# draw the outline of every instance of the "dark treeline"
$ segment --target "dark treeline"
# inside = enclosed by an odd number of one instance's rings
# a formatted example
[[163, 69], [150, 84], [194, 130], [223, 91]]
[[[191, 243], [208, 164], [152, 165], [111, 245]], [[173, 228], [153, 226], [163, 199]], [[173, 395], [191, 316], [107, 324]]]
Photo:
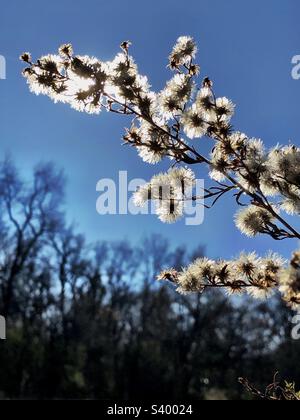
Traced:
[[66, 225], [63, 211], [64, 177], [51, 164], [37, 166], [31, 183], [23, 182], [13, 164], [5, 160], [0, 167], [0, 236], [1, 240], [0, 261], [0, 313], [8, 319], [7, 341], [0, 341], [0, 398], [69, 399], [156, 399], [165, 400], [243, 398], [245, 393], [238, 383], [238, 376], [247, 377], [258, 385], [263, 386], [270, 382], [275, 371], [279, 370], [282, 376], [300, 381], [300, 368], [297, 355], [300, 345], [290, 339], [290, 313], [281, 306], [280, 300], [274, 299], [270, 304], [236, 301], [216, 292], [202, 296], [179, 296], [171, 287], [161, 286], [154, 281], [156, 274], [165, 266], [180, 267], [197, 255], [204, 255], [201, 247], [190, 257], [183, 248], [172, 249], [162, 237], [154, 236], [145, 240], [135, 247], [126, 242], [114, 243], [99, 242], [93, 246], [85, 243], [84, 236], [76, 234], [73, 228]]

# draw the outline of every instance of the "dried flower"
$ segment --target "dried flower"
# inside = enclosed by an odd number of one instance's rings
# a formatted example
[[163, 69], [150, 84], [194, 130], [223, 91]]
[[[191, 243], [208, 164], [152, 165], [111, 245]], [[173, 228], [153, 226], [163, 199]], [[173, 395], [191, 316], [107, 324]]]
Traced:
[[25, 62], [31, 64], [32, 58], [30, 53], [26, 52], [24, 53], [20, 56], [20, 60]]
[[269, 225], [274, 221], [274, 217], [265, 209], [254, 206], [250, 206], [238, 212], [235, 218], [236, 225], [240, 230], [241, 232], [250, 237], [253, 237], [259, 234], [267, 232], [269, 229]]
[[300, 252], [296, 252], [293, 257], [288, 268], [282, 271], [280, 279], [280, 285], [279, 289], [282, 294], [284, 299], [291, 308], [295, 310], [299, 310], [300, 306]]
[[[259, 258], [255, 253], [249, 254], [242, 253], [239, 258], [231, 261], [214, 261], [207, 258], [199, 258], [181, 272], [176, 272], [175, 281], [179, 292], [184, 294], [202, 292], [209, 288], [222, 288], [229, 294], [239, 294], [246, 292], [255, 298], [260, 299], [266, 299], [272, 295], [279, 282], [279, 275], [285, 262], [280, 257], [274, 254], [270, 254], [264, 259]], [[161, 275], [160, 279], [165, 279]]]
[[73, 49], [72, 44], [68, 43], [70, 44], [63, 44], [59, 49], [59, 54], [64, 58], [70, 58], [73, 54]]
[[172, 69], [177, 68], [181, 65], [183, 65], [188, 64], [188, 63], [191, 59], [195, 58], [197, 51], [197, 47], [193, 38], [187, 36], [183, 36], [179, 38], [178, 38], [177, 42], [174, 47], [172, 52], [169, 57], [169, 62], [170, 66]]

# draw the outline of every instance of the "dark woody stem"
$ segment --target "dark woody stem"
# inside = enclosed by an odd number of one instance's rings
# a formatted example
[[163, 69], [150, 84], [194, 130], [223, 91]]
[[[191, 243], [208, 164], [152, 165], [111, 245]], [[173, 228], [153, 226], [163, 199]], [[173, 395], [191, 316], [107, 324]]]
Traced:
[[300, 233], [299, 233], [286, 221], [276, 212], [270, 204], [267, 207], [268, 211], [284, 226], [292, 233], [294, 238], [300, 239]]
[[[238, 291], [241, 290], [257, 288], [258, 289], [262, 289], [262, 286], [256, 282], [249, 279], [249, 283], [247, 283], [243, 280], [234, 282], [235, 283], [228, 283], [224, 282], [220, 283], [214, 282], [212, 281], [208, 283], [199, 283], [199, 288], [204, 290], [207, 289], [225, 289], [232, 288], [233, 292], [234, 290]], [[168, 281], [177, 286], [181, 286], [180, 285], [177, 280], [171, 279], [169, 277]], [[275, 280], [271, 286], [270, 284], [270, 288], [278, 286], [278, 284]]]

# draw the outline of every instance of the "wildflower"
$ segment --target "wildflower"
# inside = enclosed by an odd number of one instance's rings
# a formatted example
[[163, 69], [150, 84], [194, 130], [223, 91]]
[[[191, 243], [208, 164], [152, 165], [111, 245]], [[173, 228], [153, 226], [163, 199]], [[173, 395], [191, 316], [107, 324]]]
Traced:
[[279, 289], [282, 294], [284, 299], [291, 308], [295, 310], [299, 310], [300, 306], [300, 253], [299, 251], [294, 254], [292, 259], [288, 268], [282, 271], [280, 278], [280, 285]]
[[222, 261], [218, 261], [215, 265], [215, 276], [221, 284], [233, 284], [235, 279], [236, 279], [236, 274], [234, 268], [234, 266], [232, 262]]
[[172, 69], [177, 68], [181, 65], [188, 64], [190, 60], [196, 56], [197, 51], [197, 47], [193, 38], [187, 36], [183, 36], [178, 38], [177, 42], [174, 47], [169, 57], [169, 64]]
[[108, 66], [110, 75], [111, 87], [110, 85], [112, 96], [114, 97], [119, 101], [129, 101], [134, 104], [139, 104], [141, 100], [141, 95], [149, 93], [150, 86], [147, 77], [139, 75], [137, 66], [134, 61], [133, 58], [125, 54], [119, 53], [115, 58]]
[[176, 282], [179, 292], [184, 294], [202, 292], [208, 287], [223, 288], [228, 295], [246, 293], [257, 299], [266, 299], [272, 295], [278, 283], [279, 275], [284, 262], [278, 255], [270, 253], [266, 258], [260, 258], [254, 253], [248, 254], [242, 253], [237, 259], [230, 261], [214, 261], [207, 258], [200, 258], [198, 259], [180, 272], [176, 272]]
[[40, 70], [35, 71], [31, 69], [27, 69], [27, 71], [24, 71], [23, 74], [26, 79], [29, 86], [30, 91], [35, 94], [38, 95], [42, 94], [46, 95], [50, 95], [51, 89], [53, 85], [53, 78], [44, 72]]
[[239, 132], [233, 132], [229, 137], [228, 141], [232, 150], [232, 152], [239, 152], [244, 149], [245, 145], [247, 141], [247, 137], [246, 134]]
[[199, 65], [191, 64], [189, 70], [190, 75], [194, 76], [198, 76], [200, 73], [200, 67]]
[[260, 180], [266, 170], [265, 165], [266, 160], [265, 149], [263, 143], [260, 139], [249, 139], [245, 141], [243, 152], [243, 164], [242, 168], [238, 171], [238, 180], [241, 185], [246, 189], [252, 193], [256, 191], [260, 184]]
[[20, 56], [20, 60], [25, 62], [31, 64], [32, 58], [30, 53], [26, 52], [24, 53]]
[[170, 172], [170, 171], [166, 173], [161, 173], [153, 177], [150, 182], [152, 195], [152, 199], [155, 200], [168, 200], [176, 198], [179, 198], [181, 194], [181, 190], [176, 190], [176, 186], [175, 186], [171, 183]]
[[138, 131], [138, 136], [140, 140], [139, 144], [137, 145], [137, 149], [140, 156], [144, 161], [151, 164], [155, 164], [161, 161], [165, 156], [167, 152], [167, 146], [169, 142], [169, 136], [166, 128], [162, 127], [162, 129], [157, 128], [146, 121], [142, 120], [140, 123], [140, 127]]
[[280, 195], [285, 198], [281, 204], [281, 208], [289, 214], [299, 214], [300, 186], [300, 179], [299, 175], [300, 167], [300, 149], [295, 146], [287, 146], [282, 148], [279, 145], [269, 152], [265, 165], [266, 169], [265, 172], [261, 178], [262, 191], [267, 195], [273, 196]]
[[133, 44], [129, 41], [125, 41], [121, 43], [120, 48], [124, 50], [126, 53], [129, 49], [129, 47]]
[[174, 223], [183, 216], [185, 205], [185, 198], [188, 193], [192, 194], [192, 189], [195, 184], [195, 174], [190, 169], [184, 168], [174, 168], [168, 171], [170, 172], [160, 174], [153, 177], [149, 183], [143, 186], [135, 193], [133, 198], [135, 205], [142, 207], [148, 200], [152, 200], [156, 202], [156, 214], [162, 222], [169, 223]]
[[176, 291], [181, 294], [184, 295], [192, 293], [201, 293], [205, 290], [205, 286], [199, 280], [199, 278], [195, 277], [190, 271], [186, 270], [179, 275], [178, 280], [178, 287]]
[[281, 209], [285, 211], [287, 214], [292, 215], [300, 214], [300, 198], [296, 196], [292, 197], [294, 198], [290, 198], [283, 201], [281, 205]]
[[163, 110], [167, 115], [176, 111], [181, 111], [190, 98], [192, 93], [193, 88], [193, 84], [191, 80], [190, 76], [182, 74], [176, 74], [171, 80], [167, 82], [165, 89], [160, 93], [159, 98], [159, 103]]
[[[223, 168], [226, 168], [227, 163], [224, 161], [217, 161], [213, 170], [212, 168], [211, 171], [210, 170], [209, 175], [211, 179], [220, 183], [224, 182], [226, 180], [226, 176], [223, 171], [222, 173]], [[221, 169], [218, 169], [219, 168]]]
[[270, 164], [275, 173], [280, 174], [288, 181], [298, 186], [300, 179], [300, 148], [293, 146], [287, 146], [281, 149], [278, 147], [276, 148], [270, 153], [269, 158]]
[[179, 219], [183, 217], [184, 209], [184, 204], [182, 200], [176, 199], [172, 199], [168, 200], [161, 200], [157, 201], [157, 204], [156, 213], [161, 221], [164, 223], [172, 224], [179, 220]]
[[148, 143], [150, 144], [146, 145], [137, 146], [138, 153], [144, 162], [148, 163], [153, 165], [158, 163], [162, 160], [166, 153], [164, 149], [154, 143]]
[[168, 269], [170, 270], [165, 270], [160, 273], [157, 277], [157, 280], [161, 281], [161, 280], [165, 281], [169, 281], [173, 283], [177, 283], [178, 281], [178, 272], [174, 269]]
[[182, 115], [181, 122], [183, 125], [185, 134], [191, 139], [196, 138], [200, 138], [202, 137], [207, 133], [208, 125], [205, 119], [205, 116], [198, 111], [197, 110], [195, 106], [193, 104], [193, 107], [188, 110]]
[[216, 147], [214, 149], [211, 155], [211, 164], [210, 171], [209, 176], [210, 174], [211, 179], [215, 180], [218, 182], [222, 182], [226, 180], [226, 171], [230, 170], [231, 166], [230, 160], [229, 159], [229, 155], [225, 154], [224, 152], [222, 143], [218, 143]]
[[253, 237], [261, 233], [268, 231], [269, 224], [274, 221], [274, 217], [266, 210], [262, 208], [259, 208], [255, 206], [250, 206], [238, 212], [235, 218], [236, 225], [242, 233], [250, 237]]
[[255, 286], [251, 286], [247, 288], [247, 293], [252, 297], [255, 299], [261, 300], [265, 300], [271, 298], [274, 293], [274, 287], [265, 287], [262, 285], [257, 285]]
[[174, 186], [176, 188], [181, 189], [181, 191], [183, 195], [194, 187], [195, 183], [195, 175], [194, 173], [191, 169], [187, 168], [179, 167], [173, 169], [169, 171], [168, 175], [170, 180], [170, 184]]
[[138, 207], [143, 207], [150, 198], [151, 200], [151, 186], [148, 184], [145, 185], [140, 187], [139, 188], [139, 189], [134, 193], [133, 198], [134, 205]]
[[73, 49], [72, 44], [68, 43], [70, 44], [63, 44], [59, 49], [59, 55], [64, 58], [71, 58], [71, 57], [73, 54]]
[[269, 164], [268, 160], [266, 160], [263, 170], [260, 173], [259, 180], [262, 193], [267, 197], [274, 197], [280, 194], [280, 183], [276, 178], [276, 173], [273, 172], [272, 169]]
[[215, 109], [216, 115], [220, 120], [221, 121], [229, 121], [232, 116], [234, 115], [235, 105], [230, 100], [225, 97], [221, 98], [217, 98], [216, 101], [216, 107]]
[[261, 260], [258, 258], [257, 254], [253, 252], [249, 254], [241, 253], [235, 264], [235, 267], [237, 275], [239, 275], [249, 277], [253, 276], [259, 268]]
[[212, 89], [213, 85], [212, 79], [211, 81], [209, 77], [205, 77], [203, 80], [202, 85], [203, 88], [207, 88]]
[[185, 293], [202, 292], [209, 283], [213, 278], [215, 273], [215, 262], [206, 258], [201, 258], [197, 260], [187, 268], [182, 271], [178, 276], [178, 283], [179, 287], [178, 291], [181, 293]]
[[173, 94], [169, 89], [165, 89], [165, 90], [161, 92], [158, 98], [158, 104], [160, 108], [160, 110], [163, 116], [168, 120], [172, 118], [176, 115], [180, 115], [182, 112], [183, 105], [181, 101], [179, 101], [179, 98], [173, 95]]
[[165, 174], [161, 174], [153, 178], [151, 182], [152, 188], [157, 191], [161, 190], [163, 195], [161, 198], [163, 199], [170, 198], [175, 198], [183, 201], [186, 193], [190, 192], [195, 184], [195, 174], [189, 169], [180, 167], [182, 168], [175, 168], [171, 169]]
[[202, 88], [198, 93], [196, 98], [195, 105], [199, 112], [203, 112], [208, 114], [213, 111], [214, 107], [214, 100], [212, 92], [210, 88]]
[[63, 65], [63, 63], [60, 56], [51, 54], [44, 56], [39, 59], [38, 62], [40, 69], [41, 69], [47, 72], [57, 74], [59, 73], [59, 71]]
[[286, 260], [285, 260], [279, 255], [275, 253], [271, 252], [265, 258], [261, 260], [261, 263], [265, 271], [265, 272], [275, 274], [273, 275], [278, 275], [286, 263]]

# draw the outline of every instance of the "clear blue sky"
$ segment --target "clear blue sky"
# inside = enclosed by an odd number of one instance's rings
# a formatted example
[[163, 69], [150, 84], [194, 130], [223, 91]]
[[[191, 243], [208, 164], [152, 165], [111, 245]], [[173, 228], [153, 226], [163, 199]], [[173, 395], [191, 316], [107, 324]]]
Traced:
[[187, 227], [182, 223], [170, 226], [161, 224], [154, 216], [98, 216], [95, 209], [97, 194], [94, 187], [100, 178], [116, 178], [119, 170], [128, 170], [131, 178], [149, 178], [158, 170], [165, 167], [152, 167], [143, 163], [132, 149], [122, 147], [120, 141], [126, 121], [115, 115], [106, 114], [96, 117], [80, 114], [63, 105], [54, 105], [48, 98], [31, 96], [20, 74], [23, 66], [18, 60], [19, 53], [30, 50], [35, 57], [48, 52], [56, 52], [58, 46], [65, 42], [72, 42], [77, 53], [95, 55], [105, 60], [111, 59], [115, 54], [121, 41], [129, 39], [133, 42], [132, 54], [137, 58], [142, 74], [148, 74], [154, 89], [160, 89], [169, 75], [166, 66], [166, 58], [176, 38], [184, 34], [194, 36], [199, 44], [199, 58], [203, 76], [208, 75], [215, 80], [216, 93], [232, 98], [238, 105], [234, 123], [236, 128], [252, 136], [260, 137], [269, 145], [291, 141], [299, 145], [300, 83], [291, 79], [291, 57], [300, 53], [300, 2], [296, 0], [226, 0], [191, 0], [187, 2], [168, 0], [145, 2], [134, 0], [116, 0], [112, 1], [90, 0], [81, 1], [61, 0], [44, 1], [30, 0], [24, 2], [12, 0], [1, 4], [0, 25], [1, 29], [0, 52], [7, 60], [7, 81], [0, 81], [0, 154], [9, 153], [26, 175], [36, 163], [42, 160], [51, 160], [64, 169], [68, 179], [66, 208], [69, 220], [77, 221], [79, 230], [87, 235], [89, 240], [127, 238], [134, 241], [144, 234], [161, 233], [175, 243], [181, 243], [191, 246], [201, 243], [206, 244], [209, 256], [231, 257], [242, 249], [263, 252], [272, 249], [281, 250], [286, 256], [298, 244], [294, 242], [276, 243], [265, 238], [251, 240], [244, 237], [234, 228], [232, 217], [235, 206], [231, 200], [225, 200], [212, 210], [206, 212], [205, 225], [197, 227]]

